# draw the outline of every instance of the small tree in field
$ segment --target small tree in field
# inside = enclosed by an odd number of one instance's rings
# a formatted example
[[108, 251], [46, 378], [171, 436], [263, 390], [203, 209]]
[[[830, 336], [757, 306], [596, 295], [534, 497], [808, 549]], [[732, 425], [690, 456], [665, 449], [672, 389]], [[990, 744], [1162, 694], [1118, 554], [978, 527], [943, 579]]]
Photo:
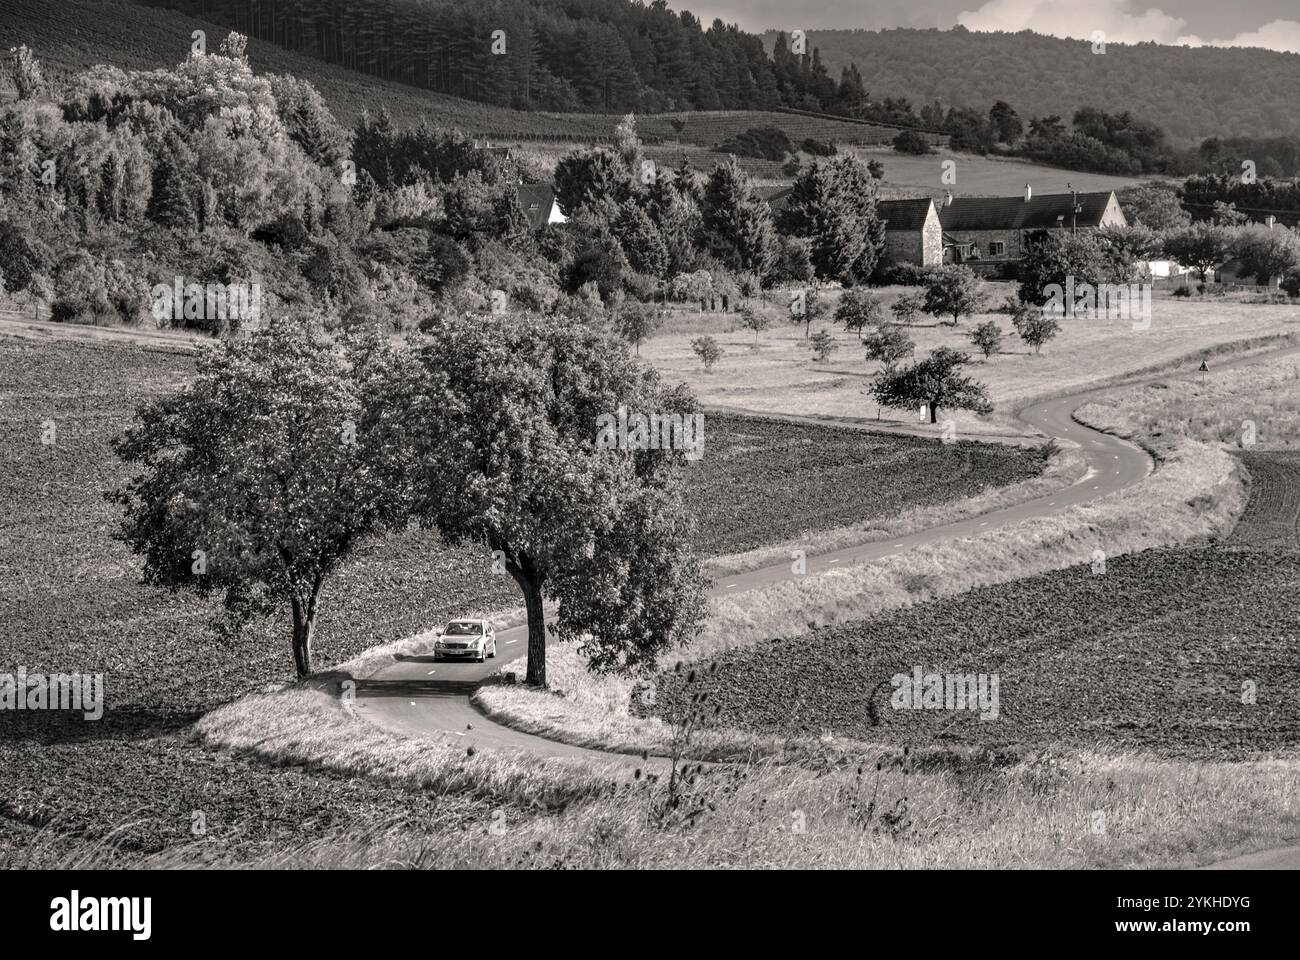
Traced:
[[692, 350], [701, 360], [706, 371], [711, 371], [712, 367], [723, 354], [723, 350], [714, 338], [710, 336], [704, 336], [692, 340]]
[[764, 312], [755, 309], [747, 304], [741, 311], [740, 322], [741, 326], [754, 332], [754, 349], [758, 347], [758, 335], [770, 325], [770, 316]]
[[662, 322], [661, 314], [652, 305], [633, 302], [626, 302], [619, 308], [617, 320], [623, 336], [626, 340], [634, 345], [637, 356], [642, 341], [652, 335], [658, 329]]
[[853, 289], [845, 292], [842, 296], [835, 312], [835, 321], [844, 326], [847, 331], [856, 332], [861, 342], [864, 329], [883, 323], [884, 311], [880, 300], [869, 292]]
[[971, 361], [969, 355], [946, 347], [939, 347], [923, 360], [881, 375], [872, 386], [872, 393], [879, 404], [884, 407], [915, 410], [922, 404], [927, 404], [930, 422], [936, 423], [939, 409], [966, 409], [981, 413], [991, 412], [993, 408], [985, 386], [960, 373], [960, 368]]
[[312, 673], [311, 644], [325, 581], [358, 542], [375, 528], [400, 499], [382, 471], [374, 468], [374, 447], [361, 429], [364, 381], [387, 360], [382, 342], [344, 351], [322, 334], [283, 320], [241, 342], [229, 342], [201, 354], [196, 379], [181, 391], [147, 404], [114, 448], [124, 461], [140, 470], [112, 497], [126, 508], [119, 537], [144, 558], [145, 583], [203, 594], [221, 593], [234, 625], [286, 605], [292, 615], [292, 650], [299, 678]]
[[807, 286], [792, 291], [790, 301], [790, 313], [791, 321], [797, 325], [803, 325], [805, 338], [809, 337], [811, 323], [822, 316], [825, 310], [818, 288], [814, 286]]
[[811, 337], [810, 343], [815, 355], [815, 362], [825, 362], [831, 353], [838, 349], [838, 345], [831, 334], [825, 330], [820, 330]]
[[1012, 325], [1021, 339], [1027, 344], [1033, 347], [1035, 355], [1040, 353], [1042, 345], [1052, 339], [1060, 332], [1060, 321], [1046, 309], [1022, 301], [1012, 308]]
[[999, 352], [1002, 336], [1001, 329], [996, 322], [990, 320], [977, 326], [970, 334], [971, 343], [981, 351], [986, 360], [994, 353]]
[[980, 281], [973, 271], [963, 265], [950, 265], [933, 271], [927, 280], [923, 308], [926, 313], [939, 317], [951, 316], [951, 326], [957, 325], [961, 316], [973, 314], [979, 311], [984, 303]]
[[392, 430], [389, 447], [411, 463], [410, 482], [416, 515], [451, 545], [482, 544], [522, 590], [528, 621], [527, 683], [546, 685], [546, 598], [557, 602], [553, 631], [561, 641], [579, 641], [592, 670], [637, 672], [651, 666], [662, 651], [693, 634], [703, 611], [704, 582], [688, 543], [692, 522], [684, 500], [684, 463], [691, 450], [685, 441], [650, 445], [609, 427], [620, 415], [694, 418], [697, 406], [687, 390], [666, 388], [620, 344], [599, 331], [550, 318], [494, 317], [438, 320], [411, 359], [412, 370], [398, 386], [382, 421]]
[[919, 314], [923, 311], [924, 299], [916, 294], [904, 294], [890, 307], [896, 323], [907, 325], [913, 324]]
[[867, 360], [879, 360], [887, 371], [892, 370], [898, 362], [912, 355], [915, 349], [915, 344], [896, 324], [882, 324], [866, 337], [864, 343]]

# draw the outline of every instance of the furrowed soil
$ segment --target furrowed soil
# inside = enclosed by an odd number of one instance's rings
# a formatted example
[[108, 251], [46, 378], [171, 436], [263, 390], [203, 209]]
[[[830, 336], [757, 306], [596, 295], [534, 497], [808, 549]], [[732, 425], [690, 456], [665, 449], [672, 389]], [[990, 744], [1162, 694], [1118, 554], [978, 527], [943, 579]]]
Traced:
[[[1210, 548], [1159, 549], [1109, 560], [1102, 573], [1082, 566], [934, 601], [796, 641], [775, 640], [720, 658], [716, 674], [698, 671], [692, 693], [708, 692], [708, 703], [720, 711], [714, 723], [760, 734], [842, 737], [897, 745], [1112, 746], [1181, 757], [1238, 758], [1294, 747], [1300, 732], [1300, 665], [1295, 656], [1295, 637], [1300, 631], [1300, 558], [1294, 550]], [[925, 673], [998, 675], [999, 699], [996, 719], [980, 719], [979, 710], [894, 708], [895, 675], [912, 675], [917, 665]], [[663, 674], [656, 711], [669, 718], [680, 709], [683, 676]]]

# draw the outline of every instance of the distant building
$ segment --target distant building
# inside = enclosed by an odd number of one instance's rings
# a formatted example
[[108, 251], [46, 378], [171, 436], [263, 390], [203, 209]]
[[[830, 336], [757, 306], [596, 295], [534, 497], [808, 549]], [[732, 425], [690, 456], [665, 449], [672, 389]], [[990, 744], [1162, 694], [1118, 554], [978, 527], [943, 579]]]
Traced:
[[556, 199], [553, 185], [548, 183], [534, 183], [518, 185], [518, 198], [531, 230], [535, 231], [551, 223], [567, 223], [567, 217], [560, 208]]
[[[1054, 229], [1089, 231], [1128, 224], [1114, 191], [1035, 196], [1027, 184], [1023, 197], [983, 197], [953, 198], [949, 193], [938, 207], [930, 197], [877, 201], [877, 213], [884, 225], [885, 244], [881, 262], [929, 267], [949, 263], [964, 263], [986, 276], [1007, 273], [1024, 257], [1032, 238]], [[775, 215], [788, 203], [792, 187], [759, 188]]]
[[943, 230], [944, 262], [965, 263], [982, 274], [1003, 273], [1024, 258], [1031, 240], [1046, 231], [1059, 230], [1092, 231], [1108, 227], [1126, 227], [1127, 221], [1114, 192], [1070, 193], [1035, 196], [1028, 184], [1022, 197], [977, 197], [957, 198], [941, 207], [939, 215]]
[[896, 264], [907, 263], [925, 267], [942, 265], [944, 256], [943, 233], [940, 216], [931, 198], [918, 199], [886, 200], [877, 202], [877, 213], [884, 226], [886, 243], [881, 257], [885, 263]]

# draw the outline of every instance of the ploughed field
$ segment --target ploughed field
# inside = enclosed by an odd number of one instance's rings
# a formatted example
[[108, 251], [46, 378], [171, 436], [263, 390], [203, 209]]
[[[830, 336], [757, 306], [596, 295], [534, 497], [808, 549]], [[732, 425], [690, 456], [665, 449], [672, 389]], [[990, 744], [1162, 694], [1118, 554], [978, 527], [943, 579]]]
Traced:
[[[1300, 541], [1296, 535], [1300, 501], [1300, 454], [1253, 452], [1244, 455], [1253, 480], [1249, 507], [1234, 533], [1221, 544], [1154, 550], [1108, 560], [1103, 568], [1085, 565], [941, 599], [807, 637], [776, 640], [720, 658], [716, 674], [698, 670], [693, 693], [707, 691], [719, 725], [775, 735], [832, 736], [897, 744], [1120, 746], [1174, 756], [1233, 758], [1295, 748], [1300, 736]], [[656, 711], [669, 718], [680, 708], [681, 675], [664, 674]], [[920, 667], [919, 709], [902, 696]], [[958, 689], [984, 695], [974, 708], [958, 709]], [[925, 698], [929, 674], [944, 679], [943, 697]], [[966, 680], [947, 688], [947, 676], [976, 678], [973, 688]], [[994, 674], [998, 680], [995, 718], [990, 710]]]
[[1244, 514], [1228, 540], [1229, 545], [1236, 548], [1300, 548], [1300, 451], [1274, 451], [1244, 452], [1241, 456], [1252, 478], [1251, 496]]
[[[221, 639], [211, 626], [217, 602], [141, 586], [138, 561], [111, 537], [119, 509], [104, 497], [125, 475], [109, 445], [148, 396], [180, 387], [193, 372], [189, 355], [130, 346], [42, 343], [0, 338], [0, 491], [5, 507], [0, 533], [6, 547], [0, 557], [0, 670], [104, 672], [110, 726], [114, 708], [131, 708], [167, 726], [184, 722], [199, 709], [272, 681], [291, 679], [291, 659], [279, 620], [256, 624], [235, 640]], [[1041, 454], [1007, 448], [987, 449], [769, 421], [709, 416], [705, 420], [704, 457], [691, 468], [689, 493], [696, 508], [697, 546], [704, 555], [737, 551], [812, 530], [976, 493], [983, 485], [1008, 483], [1034, 475], [1041, 468]], [[371, 646], [407, 636], [469, 611], [509, 607], [518, 602], [513, 581], [493, 574], [486, 550], [448, 548], [431, 532], [413, 529], [369, 543], [328, 583], [316, 649], [320, 668], [349, 658]], [[54, 443], [40, 442], [51, 423]]]

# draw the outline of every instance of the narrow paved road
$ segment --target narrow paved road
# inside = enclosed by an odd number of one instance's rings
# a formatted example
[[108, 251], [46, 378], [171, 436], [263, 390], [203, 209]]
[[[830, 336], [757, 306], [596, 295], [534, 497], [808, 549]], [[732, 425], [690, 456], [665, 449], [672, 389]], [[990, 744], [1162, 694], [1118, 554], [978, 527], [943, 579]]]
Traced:
[[[431, 657], [407, 657], [358, 682], [357, 712], [379, 726], [399, 734], [438, 738], [453, 737], [475, 747], [522, 749], [540, 756], [609, 758], [610, 754], [565, 744], [515, 730], [490, 721], [471, 706], [467, 695], [502, 664], [525, 654], [527, 629], [522, 626], [498, 632], [498, 658], [482, 663], [434, 663]], [[1153, 468], [1149, 456], [1137, 445], [1077, 423], [1071, 415], [1078, 407], [1113, 390], [1197, 374], [1181, 372], [1145, 377], [1036, 402], [1020, 410], [1017, 416], [1030, 433], [1079, 443], [1087, 464], [1086, 474], [1073, 485], [1042, 497], [953, 523], [878, 542], [854, 546], [807, 558], [807, 574], [816, 574], [858, 561], [897, 555], [921, 544], [972, 537], [1028, 518], [1048, 516], [1123, 489], [1145, 478]], [[741, 594], [749, 588], [794, 578], [789, 562], [721, 578], [714, 583], [714, 596]], [[1291, 347], [1213, 364], [1215, 372], [1300, 353], [1300, 347]]]

